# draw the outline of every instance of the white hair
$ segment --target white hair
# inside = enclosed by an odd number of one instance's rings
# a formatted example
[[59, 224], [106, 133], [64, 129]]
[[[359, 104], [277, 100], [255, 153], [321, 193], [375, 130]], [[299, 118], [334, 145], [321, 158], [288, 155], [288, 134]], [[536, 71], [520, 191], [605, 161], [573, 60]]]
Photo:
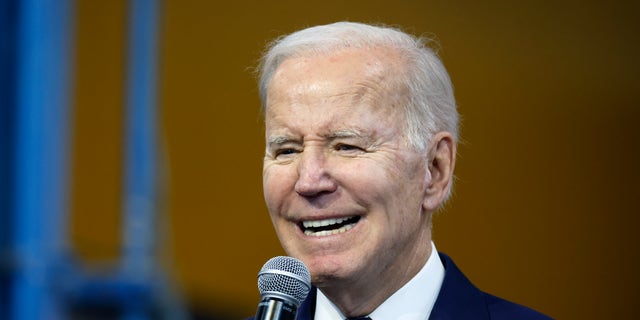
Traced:
[[450, 132], [455, 140], [458, 141], [458, 114], [450, 78], [443, 64], [434, 51], [427, 44], [427, 39], [412, 36], [394, 28], [349, 22], [338, 22], [332, 24], [317, 26], [301, 30], [273, 41], [262, 58], [259, 70], [259, 88], [263, 109], [266, 105], [269, 83], [275, 71], [283, 61], [289, 58], [318, 54], [327, 54], [336, 50], [351, 48], [387, 47], [399, 51], [408, 62], [400, 80], [407, 88], [409, 93], [404, 107], [407, 127], [408, 144], [419, 150], [425, 150], [433, 134], [442, 131]]

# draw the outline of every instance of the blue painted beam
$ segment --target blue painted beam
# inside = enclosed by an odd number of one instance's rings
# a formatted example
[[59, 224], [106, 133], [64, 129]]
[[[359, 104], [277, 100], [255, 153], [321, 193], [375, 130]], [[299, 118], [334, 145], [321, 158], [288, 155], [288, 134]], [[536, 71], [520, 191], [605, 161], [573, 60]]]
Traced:
[[58, 259], [67, 250], [66, 228], [68, 168], [67, 164], [70, 108], [72, 40], [73, 5], [71, 0], [23, 0], [19, 2], [18, 14], [16, 113], [14, 204], [14, 227], [13, 242], [16, 267], [12, 289], [12, 314], [9, 319], [21, 320], [52, 319], [63, 319], [59, 297], [55, 295], [52, 274]]
[[[157, 171], [158, 117], [156, 84], [157, 84], [159, 5], [157, 0], [131, 0], [129, 11], [128, 91], [127, 92], [126, 143], [124, 213], [124, 220], [122, 267], [126, 275], [131, 276], [133, 281], [152, 283], [157, 269], [156, 262], [157, 222]], [[123, 318], [127, 320], [137, 320], [146, 318], [141, 304], [130, 304]]]
[[0, 39], [0, 319], [7, 319], [9, 315], [9, 310], [12, 256], [11, 252], [13, 221], [11, 213], [13, 209], [13, 188], [14, 156], [15, 132], [14, 128], [15, 116], [15, 96], [16, 58], [17, 3], [12, 0], [0, 0]]

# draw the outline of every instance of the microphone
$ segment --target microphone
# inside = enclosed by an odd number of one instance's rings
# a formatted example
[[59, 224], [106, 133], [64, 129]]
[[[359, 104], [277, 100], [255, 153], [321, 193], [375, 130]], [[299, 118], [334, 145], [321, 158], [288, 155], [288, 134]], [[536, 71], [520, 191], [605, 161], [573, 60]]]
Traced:
[[258, 274], [258, 286], [261, 296], [261, 300], [259, 304], [255, 320], [295, 320], [298, 307], [307, 296], [311, 288], [310, 274], [307, 268], [300, 260], [291, 257], [283, 256], [277, 256], [267, 261]]

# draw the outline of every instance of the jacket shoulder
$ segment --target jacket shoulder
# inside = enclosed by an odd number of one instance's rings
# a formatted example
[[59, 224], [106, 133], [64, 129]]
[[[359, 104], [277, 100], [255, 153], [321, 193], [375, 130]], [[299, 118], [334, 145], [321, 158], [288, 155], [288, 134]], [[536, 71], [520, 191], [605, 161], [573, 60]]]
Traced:
[[478, 289], [470, 282], [447, 255], [439, 253], [442, 262], [445, 268], [445, 276], [429, 320], [459, 320], [463, 319], [468, 320], [511, 320], [515, 319], [522, 320], [547, 320], [552, 318], [526, 307], [489, 294]]
[[490, 294], [485, 293], [485, 302], [492, 320], [505, 320], [509, 319], [530, 320], [550, 320], [553, 319], [539, 312], [522, 305], [494, 296]]

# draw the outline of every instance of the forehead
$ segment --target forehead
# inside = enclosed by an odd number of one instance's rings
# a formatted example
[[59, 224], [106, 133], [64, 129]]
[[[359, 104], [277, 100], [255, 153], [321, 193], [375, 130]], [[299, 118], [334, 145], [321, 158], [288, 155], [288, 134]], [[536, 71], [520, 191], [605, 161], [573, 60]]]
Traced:
[[396, 49], [385, 47], [375, 47], [371, 48], [347, 48], [325, 53], [309, 53], [286, 59], [275, 71], [268, 86], [266, 105], [267, 109], [275, 103], [281, 103], [283, 99], [310, 99], [315, 97], [328, 98], [338, 98], [342, 95], [349, 95], [353, 98], [395, 99], [404, 97], [407, 90], [401, 84], [401, 76], [405, 64], [401, 53]]
[[401, 106], [407, 91], [399, 84], [402, 62], [398, 53], [392, 50], [350, 49], [326, 54], [296, 57], [284, 61], [277, 69], [268, 88], [265, 119], [268, 135], [275, 134], [312, 132], [331, 136], [338, 130], [356, 131], [376, 135], [386, 132], [391, 135], [404, 126], [401, 116], [404, 112]]
[[[278, 78], [293, 72], [298, 71], [305, 73], [309, 71], [318, 71], [318, 69], [324, 70], [324, 73], [319, 73], [315, 72], [309, 75], [324, 74], [328, 76], [340, 76], [358, 71], [362, 76], [375, 76], [394, 69], [398, 66], [401, 57], [398, 50], [392, 48], [380, 47], [362, 48], [342, 48], [334, 50], [329, 50], [325, 52], [305, 51], [284, 60], [275, 71], [273, 78]], [[338, 68], [331, 68], [334, 66], [341, 66]], [[319, 64], [323, 67], [318, 68]]]

